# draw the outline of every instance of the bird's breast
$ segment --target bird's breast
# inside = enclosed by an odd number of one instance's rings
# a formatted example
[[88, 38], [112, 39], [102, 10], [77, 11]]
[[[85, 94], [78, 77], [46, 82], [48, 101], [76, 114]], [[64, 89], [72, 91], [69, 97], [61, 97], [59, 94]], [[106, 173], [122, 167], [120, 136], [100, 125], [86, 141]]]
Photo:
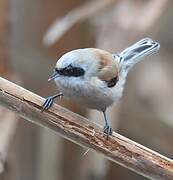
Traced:
[[106, 82], [98, 81], [97, 79], [93, 78], [89, 81], [82, 81], [84, 80], [79, 81], [74, 78], [69, 81], [69, 79], [65, 80], [65, 79], [57, 81], [56, 82], [60, 90], [60, 91], [64, 93], [64, 97], [69, 98], [67, 99], [72, 99], [81, 104], [87, 107], [92, 109], [96, 109], [102, 111], [104, 110], [111, 105], [112, 105], [115, 99], [114, 97], [115, 95], [113, 89], [107, 87], [105, 83]]

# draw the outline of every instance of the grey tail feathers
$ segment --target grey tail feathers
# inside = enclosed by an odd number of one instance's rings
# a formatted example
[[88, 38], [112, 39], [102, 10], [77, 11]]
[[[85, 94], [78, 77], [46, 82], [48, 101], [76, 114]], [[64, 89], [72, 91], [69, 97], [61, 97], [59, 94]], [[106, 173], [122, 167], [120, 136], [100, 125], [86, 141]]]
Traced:
[[142, 58], [148, 55], [154, 54], [155, 53], [159, 50], [160, 46], [158, 43], [153, 41], [153, 40], [149, 38], [145, 38], [132, 45], [118, 54], [120, 63], [120, 67], [126, 71], [128, 71], [137, 63], [142, 60]]

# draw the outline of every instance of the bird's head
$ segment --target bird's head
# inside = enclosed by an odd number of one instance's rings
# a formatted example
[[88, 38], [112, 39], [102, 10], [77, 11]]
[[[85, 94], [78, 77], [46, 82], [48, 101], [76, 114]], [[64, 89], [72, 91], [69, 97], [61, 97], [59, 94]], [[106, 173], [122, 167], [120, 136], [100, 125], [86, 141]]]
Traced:
[[49, 80], [57, 79], [62, 77], [68, 79], [74, 78], [79, 79], [89, 79], [92, 77], [97, 77], [101, 79], [102, 80], [108, 81], [112, 78], [117, 76], [118, 72], [118, 65], [114, 58], [113, 59], [112, 54], [106, 51], [101, 50], [93, 48], [87, 48], [83, 49], [79, 49], [71, 51], [63, 55], [57, 62], [53, 74]]

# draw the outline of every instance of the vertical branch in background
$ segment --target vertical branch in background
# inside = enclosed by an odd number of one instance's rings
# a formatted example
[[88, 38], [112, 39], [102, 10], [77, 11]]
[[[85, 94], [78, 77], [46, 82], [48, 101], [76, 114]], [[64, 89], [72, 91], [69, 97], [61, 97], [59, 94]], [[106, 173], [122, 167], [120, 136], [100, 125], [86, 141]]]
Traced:
[[8, 38], [9, 36], [8, 31], [9, 33], [9, 7], [8, 5], [9, 1], [7, 0], [0, 0], [0, 73], [4, 75], [9, 73], [9, 68], [8, 70], [9, 64], [9, 59], [8, 44], [7, 44], [9, 40]]
[[10, 173], [8, 169], [5, 169], [5, 167], [9, 167], [9, 165], [5, 166], [7, 158], [8, 158], [10, 148], [12, 143], [13, 137], [14, 137], [17, 126], [16, 127], [17, 123], [18, 116], [12, 112], [1, 107], [0, 110], [0, 174], [4, 172], [4, 170]]
[[[11, 161], [9, 161], [9, 153], [16, 130], [18, 120], [18, 116], [10, 111], [1, 107], [0, 108], [0, 171], [1, 179], [3, 176], [6, 180], [12, 173], [11, 168], [9, 168], [11, 164]], [[10, 28], [9, 21], [9, 1], [7, 0], [0, 0], [0, 74], [4, 76], [12, 77], [12, 75], [9, 68], [10, 67], [9, 52], [9, 45], [8, 47], [9, 39], [9, 26]]]

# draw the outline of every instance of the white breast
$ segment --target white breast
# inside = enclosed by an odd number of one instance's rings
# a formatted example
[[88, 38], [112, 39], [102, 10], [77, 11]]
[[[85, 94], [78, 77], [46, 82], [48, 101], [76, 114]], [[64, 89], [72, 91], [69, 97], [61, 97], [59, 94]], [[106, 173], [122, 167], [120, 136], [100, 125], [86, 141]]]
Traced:
[[77, 102], [87, 107], [92, 109], [96, 109], [102, 111], [113, 104], [113, 102], [118, 101], [122, 95], [124, 82], [122, 80], [117, 83], [117, 85], [112, 88], [107, 88], [106, 83], [102, 81], [95, 77], [91, 80], [89, 81], [78, 78], [78, 79], [71, 77], [65, 77], [63, 78], [56, 79], [56, 83], [59, 87], [60, 91], [64, 93], [64, 97], [75, 100]]

